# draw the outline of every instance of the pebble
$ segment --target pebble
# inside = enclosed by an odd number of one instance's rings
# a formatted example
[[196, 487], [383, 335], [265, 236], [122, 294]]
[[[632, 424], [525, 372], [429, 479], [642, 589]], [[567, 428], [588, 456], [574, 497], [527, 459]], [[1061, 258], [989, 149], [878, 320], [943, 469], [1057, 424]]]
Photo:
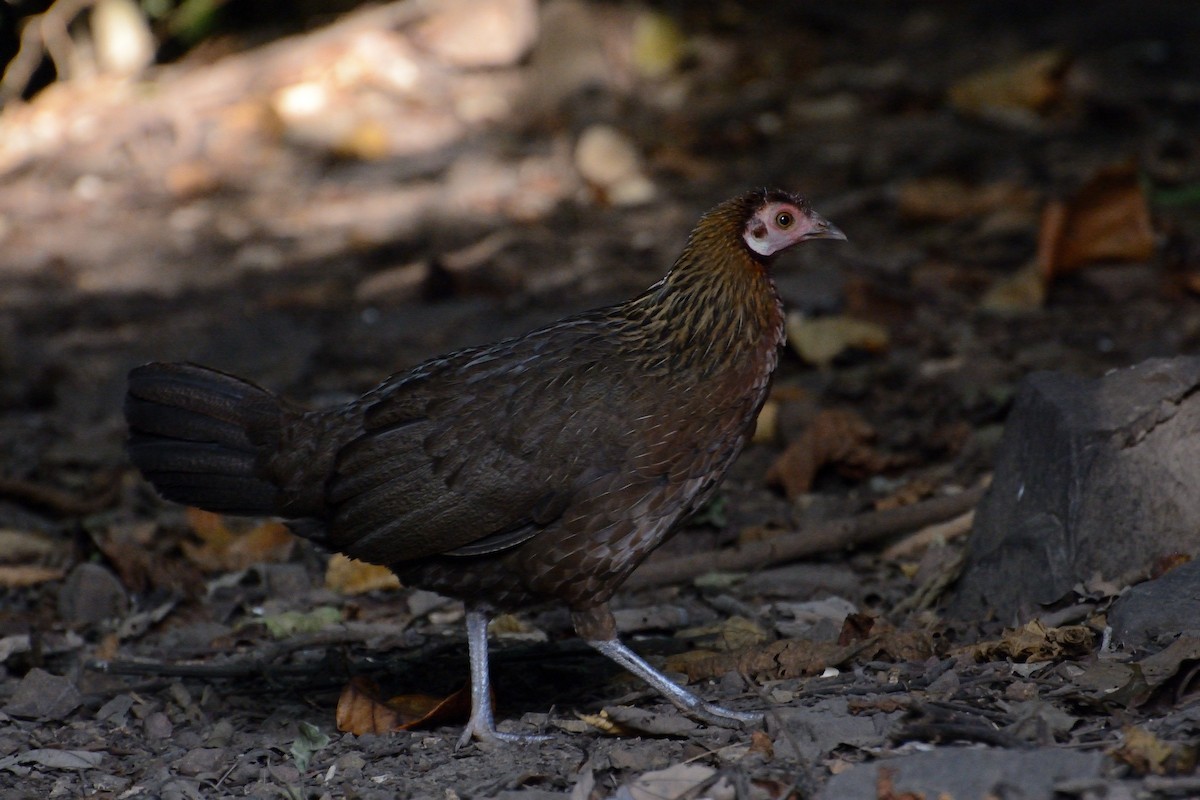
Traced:
[[86, 562], [78, 565], [69, 573], [59, 593], [58, 600], [58, 612], [64, 623], [71, 627], [90, 625], [111, 618], [123, 616], [128, 611], [129, 601], [123, 585], [109, 570], [98, 564]]

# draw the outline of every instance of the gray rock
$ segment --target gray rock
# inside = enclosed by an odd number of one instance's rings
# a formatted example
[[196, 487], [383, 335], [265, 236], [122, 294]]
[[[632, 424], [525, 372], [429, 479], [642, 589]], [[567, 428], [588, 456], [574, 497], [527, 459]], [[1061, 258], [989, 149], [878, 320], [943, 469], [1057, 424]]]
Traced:
[[[846, 745], [862, 748], [882, 746], [903, 716], [904, 711], [851, 714], [847, 698], [827, 698], [805, 708], [781, 708], [767, 716], [768, 732], [775, 743], [776, 755], [783, 759], [801, 759], [811, 764], [839, 746]], [[780, 723], [787, 731], [780, 730]]]
[[1114, 603], [1108, 614], [1108, 622], [1112, 627], [1114, 642], [1127, 647], [1140, 647], [1184, 633], [1200, 634], [1200, 561], [1194, 560], [1175, 568], [1158, 578], [1134, 586]]
[[1200, 550], [1200, 399], [1200, 358], [1153, 359], [1093, 380], [1057, 373], [1037, 372], [1023, 381], [1000, 446], [993, 485], [978, 508], [966, 566], [947, 610], [957, 617], [979, 617], [993, 609], [1002, 622], [1030, 618], [1040, 605], [1058, 601], [1079, 583], [1098, 576], [1116, 580], [1147, 568], [1163, 555]]
[[71, 570], [59, 592], [58, 599], [59, 614], [65, 624], [72, 627], [93, 624], [108, 619], [122, 616], [128, 611], [129, 601], [123, 585], [111, 572], [99, 564], [83, 562]]
[[33, 668], [21, 680], [8, 704], [3, 709], [4, 713], [17, 717], [44, 720], [62, 720], [81, 704], [82, 697], [74, 682], [65, 676], [54, 675], [39, 668]]
[[955, 800], [982, 800], [1001, 797], [1007, 800], [1050, 800], [1055, 796], [1054, 785], [1061, 782], [1101, 776], [1103, 759], [1100, 753], [1047, 748], [1032, 751], [943, 747], [932, 751], [879, 760], [856, 766], [831, 778], [819, 795], [820, 800], [874, 800], [883, 795], [879, 790], [880, 770], [889, 769], [893, 796], [951, 797]]

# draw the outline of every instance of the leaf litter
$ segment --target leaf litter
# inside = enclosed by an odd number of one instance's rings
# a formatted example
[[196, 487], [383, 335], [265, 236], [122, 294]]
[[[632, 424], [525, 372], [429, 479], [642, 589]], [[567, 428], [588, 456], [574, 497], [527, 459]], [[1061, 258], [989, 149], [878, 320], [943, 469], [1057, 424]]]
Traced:
[[[1196, 271], [1194, 223], [1186, 216], [1196, 165], [1139, 120], [1179, 114], [1178, 92], [1143, 87], [1092, 108], [1080, 82], [1115, 58], [1129, 80], [1147, 79], [1149, 56], [1063, 45], [1038, 52], [1024, 29], [963, 38], [944, 9], [854, 22], [833, 8], [820, 37], [784, 8], [746, 47], [728, 32], [763, 23], [735, 8], [680, 19], [553, 1], [540, 22], [590, 66], [577, 72], [545, 65], [542, 45], [522, 66], [476, 73], [443, 63], [406, 98], [413, 140], [399, 141], [359, 87], [337, 94], [356, 73], [392, 87], [384, 62], [425, 70], [433, 56], [407, 46], [405, 25], [333, 53], [306, 49], [316, 81], [286, 74], [268, 104], [307, 84], [355, 105], [352, 115], [279, 119], [245, 96], [202, 138], [237, 155], [231, 164], [163, 150], [170, 218], [150, 203], [125, 222], [79, 212], [79, 199], [97, 187], [69, 150], [53, 150], [57, 183], [25, 152], [11, 174], [2, 232], [13, 271], [44, 264], [48, 240], [61, 273], [36, 267], [43, 284], [5, 283], [17, 325], [0, 327], [0, 391], [10, 452], [48, 451], [26, 420], [66, 433], [104, 417], [101, 453], [76, 452], [74, 459], [121, 463], [115, 400], [94, 389], [138, 361], [187, 353], [209, 340], [216, 356], [271, 383], [321, 394], [368, 382], [388, 369], [528, 322], [563, 299], [643, 286], [649, 262], [705, 196], [781, 174], [823, 199], [859, 249], [837, 263], [899, 314], [836, 291], [802, 357], [784, 352], [780, 386], [806, 393], [813, 408], [856, 409], [794, 452], [779, 494], [761, 481], [783, 438], [803, 438], [784, 400], [723, 490], [719, 513], [679, 535], [664, 557], [725, 545], [752, 530], [795, 535], [800, 522], [849, 519], [870, 508], [901, 510], [973, 481], [990, 466], [982, 429], [997, 426], [1018, 374], [1043, 367], [1102, 372], [1139, 353], [1190, 348], [1200, 327], [1176, 297], [1135, 297], [1118, 310], [1088, 297], [1087, 273], [1103, 262]], [[963, 764], [982, 753], [1025, 766], [1015, 740], [1073, 763], [1062, 793], [1140, 791], [1146, 777], [1186, 779], [1195, 762], [1196, 645], [1188, 639], [1138, 658], [1104, 649], [1104, 609], [1127, 580], [1083, 593], [1082, 625], [940, 620], [934, 602], [952, 570], [933, 551], [961, 552], [961, 522], [881, 560], [865, 539], [840, 537], [805, 555], [812, 568], [857, 579], [816, 610], [803, 605], [836, 594], [796, 579], [767, 581], [761, 564], [742, 564], [719, 579], [661, 582], [620, 594], [623, 618], [652, 620], [632, 641], [649, 658], [702, 681], [706, 697], [769, 708], [766, 732], [699, 727], [604, 673], [555, 610], [496, 626], [497, 702], [517, 720], [604, 719], [615, 739], [580, 730], [539, 748], [451, 753], [467, 707], [456, 687], [465, 675], [459, 608], [401, 589], [379, 569], [329, 562], [270, 522], [247, 524], [162, 510], [127, 479], [97, 501], [26, 491], [5, 498], [3, 527], [54, 546], [12, 557], [0, 632], [6, 717], [0, 731], [0, 771], [37, 791], [179, 794], [422, 796], [566, 795], [582, 800], [671, 790], [761, 798], [813, 796], [821, 784], [870, 770], [866, 797], [936, 797], [908, 782], [920, 747]], [[496, 118], [526, 68], [548, 90], [532, 97], [570, 96], [570, 80], [593, 84], [586, 119], [570, 107], [527, 111], [537, 154], [471, 152], [469, 164], [448, 151], [398, 177], [387, 154], [449, 138], [468, 150], [489, 136], [465, 122]], [[632, 213], [603, 192], [590, 195], [572, 159], [577, 134], [599, 123], [614, 131], [658, 199]], [[123, 619], [66, 623], [53, 596], [80, 560], [112, 572], [130, 602]], [[461, 254], [471, 274], [437, 288], [426, 267], [406, 271], [384, 315], [358, 287], [397, 264], [430, 264], [443, 254]], [[441, 685], [393, 698], [360, 681], [393, 671]], [[960, 431], [958, 447], [934, 451], [918, 418]], [[165, 291], [162, 297], [110, 307], [112, 285]], [[355, 734], [335, 733], [327, 712], [350, 694]], [[91, 658], [141, 665], [129, 674], [80, 668]], [[66, 84], [34, 110], [87, 100]], [[910, 465], [927, 481], [907, 498], [896, 487]], [[185, 239], [201, 243], [186, 259], [162, 260]], [[237, 148], [231, 120], [254, 134], [252, 146]], [[1114, 155], [1151, 154], [1135, 166], [1111, 166]], [[1021, 316], [1017, 323], [973, 314], [979, 307]], [[107, 164], [102, 136], [84, 161]], [[471, 209], [471, 235], [459, 237], [461, 208]], [[886, 30], [874, 49], [848, 41]], [[123, 90], [92, 90], [110, 106]], [[920, 52], [937, 52], [939, 64], [917, 64]], [[46, 191], [74, 186], [71, 203]], [[1121, 123], [1089, 129], [1089, 115]], [[387, 56], [363, 66], [362, 49]], [[254, 193], [255, 179], [283, 194]]]

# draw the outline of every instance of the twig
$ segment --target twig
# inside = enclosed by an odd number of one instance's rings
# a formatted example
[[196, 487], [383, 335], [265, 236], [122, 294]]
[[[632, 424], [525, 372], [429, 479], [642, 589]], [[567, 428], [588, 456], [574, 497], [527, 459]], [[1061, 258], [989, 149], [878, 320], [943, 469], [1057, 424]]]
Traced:
[[947, 542], [967, 534], [972, 528], [975, 512], [972, 508], [965, 513], [951, 519], [926, 526], [885, 549], [881, 555], [884, 560], [893, 561], [912, 557], [938, 542]]
[[931, 722], [918, 722], [903, 727], [892, 738], [897, 741], [909, 740], [924, 741], [973, 741], [1011, 749], [1027, 749], [1031, 746], [1026, 742], [1012, 735], [985, 724], [975, 723]]
[[225, 679], [234, 679], [254, 677], [270, 673], [272, 677], [291, 676], [303, 676], [328, 672], [330, 666], [324, 661], [295, 665], [275, 665], [259, 659], [217, 664], [195, 663], [171, 663], [155, 661], [93, 660], [84, 664], [87, 669], [114, 675], [147, 675], [176, 678]]
[[314, 647], [327, 647], [338, 644], [362, 642], [363, 636], [358, 632], [341, 630], [288, 640], [263, 648], [258, 655], [248, 659], [221, 663], [173, 663], [157, 661], [93, 660], [85, 664], [86, 669], [117, 675], [145, 675], [187, 678], [219, 679], [226, 678], [245, 678], [268, 674], [275, 676], [304, 676], [329, 670], [328, 660], [304, 664], [275, 664], [275, 660], [296, 650]]
[[865, 513], [857, 516], [830, 521], [799, 532], [784, 534], [769, 540], [759, 541], [720, 551], [712, 551], [654, 561], [642, 565], [625, 584], [627, 588], [644, 588], [682, 582], [713, 571], [747, 571], [796, 560], [806, 556], [838, 550], [879, 540], [903, 531], [921, 527], [962, 514], [975, 506], [982, 497], [986, 487], [979, 486], [952, 496], [937, 498], [898, 508]]

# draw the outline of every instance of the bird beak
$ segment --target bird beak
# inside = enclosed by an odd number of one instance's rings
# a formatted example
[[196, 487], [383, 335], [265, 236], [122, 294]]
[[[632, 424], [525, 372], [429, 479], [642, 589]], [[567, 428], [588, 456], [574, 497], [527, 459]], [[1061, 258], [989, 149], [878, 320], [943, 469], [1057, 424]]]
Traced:
[[846, 235], [838, 228], [815, 212], [810, 212], [809, 217], [812, 225], [811, 231], [804, 236], [804, 239], [821, 239], [846, 240]]

